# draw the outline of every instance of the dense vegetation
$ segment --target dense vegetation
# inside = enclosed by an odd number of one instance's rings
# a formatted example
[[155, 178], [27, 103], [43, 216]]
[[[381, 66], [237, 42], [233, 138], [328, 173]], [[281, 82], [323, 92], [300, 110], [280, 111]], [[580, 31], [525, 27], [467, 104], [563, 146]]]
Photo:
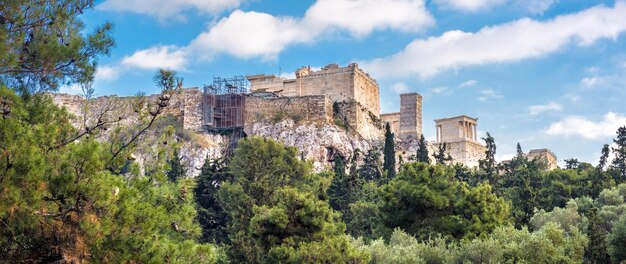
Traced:
[[[301, 159], [297, 149], [261, 137], [248, 137], [240, 141], [234, 155], [220, 160], [207, 159], [196, 179], [186, 178], [176, 142], [178, 128], [169, 126], [161, 114], [171, 95], [183, 84], [173, 71], [160, 70], [154, 79], [162, 94], [153, 102], [141, 97], [132, 105], [138, 121], [128, 127], [104, 114], [93, 120], [85, 118], [78, 126], [65, 110], [56, 107], [44, 92], [57, 90], [60, 85], [80, 84], [88, 98], [93, 92], [90, 86], [99, 55], [107, 54], [114, 43], [110, 36], [111, 24], [105, 24], [86, 36], [78, 15], [92, 2], [64, 0], [35, 5], [30, 1], [11, 1], [0, 5], [0, 117], [0, 261], [14, 262], [211, 263], [580, 263], [619, 263], [626, 260], [626, 126], [618, 129], [614, 147], [603, 145], [598, 166], [568, 158], [566, 168], [547, 171], [541, 160], [527, 160], [518, 144], [518, 156], [503, 165], [495, 162], [496, 140], [489, 134], [484, 138], [488, 151], [478, 170], [451, 163], [444, 144], [430, 157], [423, 135], [417, 143], [417, 150], [406, 162], [395, 157], [394, 135], [387, 126], [384, 144], [365, 153], [357, 151], [350, 156], [334, 155], [332, 168], [316, 174], [310, 162]], [[133, 155], [148, 132], [159, 139], [148, 155], [151, 161], [140, 168]], [[609, 161], [611, 151], [616, 157]]]

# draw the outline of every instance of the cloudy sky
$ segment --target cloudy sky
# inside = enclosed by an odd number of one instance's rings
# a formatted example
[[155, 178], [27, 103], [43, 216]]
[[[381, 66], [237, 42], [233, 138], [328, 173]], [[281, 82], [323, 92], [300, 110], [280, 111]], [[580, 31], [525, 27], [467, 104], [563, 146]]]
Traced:
[[399, 93], [417, 92], [423, 95], [423, 118], [426, 138], [434, 138], [434, 119], [464, 114], [479, 118], [478, 130], [483, 134], [488, 131], [495, 137], [500, 160], [512, 156], [519, 141], [524, 149], [550, 148], [562, 159], [573, 157], [596, 163], [603, 144], [611, 142], [617, 128], [626, 124], [626, 0], [608, 1], [573, 0], [302, 0], [104, 0], [83, 16], [88, 29], [107, 21], [114, 22], [117, 45], [110, 56], [101, 58], [95, 84], [98, 95], [133, 95], [140, 91], [148, 93], [156, 92], [151, 78], [159, 66], [177, 70], [184, 79], [187, 87], [200, 86], [210, 82], [213, 76], [227, 76], [263, 73], [289, 75], [302, 65], [318, 67], [331, 63], [343, 65], [354, 62], [378, 80], [381, 92], [382, 112], [398, 111]]

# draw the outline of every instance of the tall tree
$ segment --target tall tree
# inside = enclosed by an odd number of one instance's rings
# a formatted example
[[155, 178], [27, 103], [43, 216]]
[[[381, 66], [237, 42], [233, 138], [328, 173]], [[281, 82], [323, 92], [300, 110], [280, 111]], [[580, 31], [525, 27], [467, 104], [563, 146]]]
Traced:
[[355, 201], [360, 187], [360, 182], [356, 176], [356, 172], [347, 174], [345, 160], [341, 154], [337, 153], [336, 152], [334, 160], [334, 175], [330, 186], [328, 190], [329, 204], [333, 209], [342, 213], [342, 219], [346, 222], [350, 221], [351, 215], [349, 205]]
[[521, 146], [519, 142], [517, 144], [516, 150], [517, 148], [516, 153], [516, 157], [519, 158], [523, 157], [524, 155], [524, 153]]
[[482, 138], [485, 142], [486, 146], [485, 157], [484, 159], [479, 160], [479, 167], [484, 174], [486, 179], [493, 185], [495, 184], [497, 170], [495, 158], [496, 150], [496, 146], [494, 138], [487, 131], [487, 137]]
[[565, 159], [564, 161], [566, 164], [565, 168], [568, 169], [578, 169], [579, 167], [579, 163], [578, 159], [572, 158], [568, 159]]
[[605, 168], [607, 164], [610, 153], [610, 148], [609, 144], [604, 144], [604, 145], [601, 152], [601, 156], [598, 163], [597, 168], [599, 171], [603, 171]]
[[447, 145], [445, 142], [440, 144], [439, 143], [438, 150], [435, 154], [434, 157], [437, 164], [446, 165], [448, 161], [451, 161], [452, 159], [450, 155], [446, 152], [447, 150]]
[[212, 160], [207, 157], [201, 169], [200, 175], [195, 179], [196, 185], [194, 189], [194, 197], [197, 205], [198, 211], [197, 219], [202, 228], [201, 242], [220, 243], [220, 244], [228, 242], [228, 234], [226, 229], [228, 221], [227, 215], [219, 201], [218, 196], [218, 192], [221, 185], [226, 181], [231, 180], [231, 176], [228, 172], [228, 169], [223, 160]]
[[62, 85], [68, 85], [74, 83], [88, 83], [92, 81], [96, 70], [98, 56], [109, 54], [110, 50], [114, 45], [114, 41], [111, 35], [112, 25], [108, 22], [95, 28], [92, 33], [84, 34], [85, 28], [84, 23], [80, 20], [80, 15], [93, 6], [93, 0], [79, 1], [75, 0], [40, 1], [18, 0], [4, 1], [0, 6], [0, 82], [23, 94], [41, 91], [56, 91]]
[[610, 263], [610, 258], [608, 254], [607, 243], [607, 233], [602, 227], [602, 222], [597, 213], [598, 209], [594, 207], [589, 210], [588, 215], [589, 222], [587, 229], [587, 234], [589, 238], [589, 243], [585, 250], [585, 257], [586, 263]]
[[175, 149], [171, 157], [168, 162], [169, 166], [169, 168], [167, 171], [167, 175], [168, 179], [172, 182], [175, 182], [180, 178], [184, 177], [185, 171], [183, 166], [181, 162], [181, 159], [179, 155], [178, 149]]
[[608, 248], [609, 254], [613, 263], [623, 263], [626, 259], [626, 247], [623, 246], [626, 245], [626, 215], [623, 215], [613, 226], [612, 230], [607, 239], [608, 244]]
[[365, 156], [362, 164], [357, 171], [359, 178], [365, 181], [374, 181], [378, 183], [382, 182], [382, 173], [380, 159], [380, 153], [377, 147], [373, 147], [368, 150]]
[[428, 151], [427, 145], [423, 133], [420, 137], [416, 154], [416, 161], [430, 164], [431, 162]]
[[619, 182], [623, 182], [626, 181], [626, 126], [620, 127], [617, 131], [617, 137], [614, 141], [615, 145], [612, 149], [615, 154], [614, 161], [613, 159], [612, 165], [619, 173]]
[[384, 156], [383, 169], [386, 173], [386, 178], [385, 183], [389, 180], [394, 178], [396, 174], [396, 166], [395, 143], [394, 135], [391, 131], [389, 123], [386, 123], [385, 130], [385, 138], [383, 154]]

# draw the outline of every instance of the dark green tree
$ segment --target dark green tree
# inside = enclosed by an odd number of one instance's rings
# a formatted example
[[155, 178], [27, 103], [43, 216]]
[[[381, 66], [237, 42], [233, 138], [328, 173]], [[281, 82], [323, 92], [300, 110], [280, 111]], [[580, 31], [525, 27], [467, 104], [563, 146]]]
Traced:
[[372, 147], [367, 153], [364, 157], [363, 163], [362, 164], [357, 171], [358, 177], [364, 181], [374, 181], [378, 183], [382, 182], [382, 175], [380, 159], [380, 152], [376, 147]]
[[168, 162], [169, 166], [169, 168], [167, 171], [167, 175], [168, 179], [172, 182], [175, 182], [180, 178], [184, 177], [185, 171], [183, 166], [181, 162], [182, 159], [180, 158], [179, 153], [177, 149], [175, 149], [171, 157]]
[[484, 178], [488, 180], [494, 186], [496, 183], [497, 165], [495, 160], [496, 150], [496, 146], [494, 138], [487, 131], [487, 137], [482, 138], [485, 142], [486, 146], [485, 157], [484, 159], [479, 160], [479, 167], [483, 174], [484, 174]]
[[619, 173], [619, 183], [626, 181], [626, 126], [620, 127], [617, 131], [617, 138], [613, 140], [616, 146], [611, 149], [616, 154], [612, 163], [612, 167]]
[[589, 241], [588, 245], [585, 250], [585, 259], [586, 263], [610, 263], [610, 258], [608, 254], [607, 243], [607, 233], [602, 226], [602, 222], [597, 213], [598, 209], [594, 207], [589, 210], [587, 217], [589, 218], [589, 223], [587, 229], [587, 236], [589, 237]]
[[464, 183], [454, 180], [455, 174], [451, 167], [438, 165], [435, 166], [423, 163], [407, 163], [396, 178], [381, 187], [380, 193], [382, 201], [381, 211], [384, 224], [391, 229], [398, 227], [420, 238], [426, 238], [437, 234], [450, 235], [457, 238], [474, 236], [488, 233], [498, 226], [506, 223], [509, 216], [509, 207], [507, 202], [494, 194], [488, 184], [482, 184], [473, 188]]
[[422, 134], [419, 141], [415, 160], [419, 162], [422, 162], [430, 164], [431, 162], [428, 151], [427, 145], [423, 134]]
[[26, 94], [41, 91], [56, 91], [62, 85], [68, 85], [74, 83], [92, 83], [96, 68], [97, 57], [101, 55], [108, 55], [115, 42], [111, 35], [112, 25], [108, 22], [96, 27], [91, 33], [85, 35], [85, 27], [79, 16], [93, 6], [93, 0], [80, 1], [74, 0], [42, 1], [14, 0], [3, 2], [0, 6], [0, 59], [0, 82], [21, 93]]
[[351, 218], [351, 214], [349, 206], [352, 203], [356, 201], [361, 184], [355, 172], [353, 173], [346, 173], [346, 168], [345, 159], [337, 152], [334, 159], [334, 174], [332, 182], [328, 190], [329, 203], [332, 208], [342, 214], [341, 216], [344, 222], [348, 222]]
[[580, 164], [581, 163], [577, 160], [579, 159], [571, 158], [569, 159], [565, 159], [564, 161], [566, 164], [565, 169], [578, 169]]
[[623, 245], [626, 245], [626, 215], [624, 215], [614, 224], [612, 230], [607, 239], [609, 255], [611, 256], [612, 263], [623, 263], [626, 259], [626, 247]]
[[218, 192], [219, 201], [229, 217], [228, 231], [229, 235], [231, 260], [240, 263], [276, 263], [322, 262], [326, 263], [337, 262], [358, 262], [359, 256], [350, 245], [344, 234], [345, 226], [340, 220], [338, 214], [332, 210], [325, 199], [331, 175], [312, 174], [312, 163], [298, 159], [298, 150], [293, 147], [286, 147], [280, 143], [270, 139], [258, 137], [248, 137], [240, 140], [233, 156], [228, 166], [233, 180], [223, 183]]
[[227, 215], [223, 208], [219, 203], [218, 192], [221, 185], [226, 181], [231, 180], [231, 176], [228, 172], [228, 169], [223, 160], [211, 160], [207, 158], [204, 163], [199, 174], [196, 179], [196, 185], [194, 189], [194, 197], [197, 205], [198, 211], [197, 219], [202, 228], [202, 233], [201, 242], [220, 243], [228, 243], [228, 234], [226, 230], [228, 219]]
[[519, 142], [518, 141], [516, 148], [516, 157], [519, 158], [523, 157], [524, 155], [524, 153], [521, 146]]
[[447, 145], [445, 142], [441, 144], [439, 144], [437, 153], [435, 153], [434, 157], [437, 164], [446, 165], [448, 161], [450, 161], [452, 160], [451, 156], [447, 153], [446, 154], [447, 149]]
[[388, 122], [385, 127], [385, 137], [383, 154], [384, 156], [383, 169], [386, 173], [385, 177], [386, 179], [382, 182], [385, 183], [389, 180], [394, 178], [396, 174], [396, 166], [395, 143], [394, 135], [391, 131], [389, 123]]
[[603, 171], [605, 168], [607, 164], [609, 155], [610, 155], [610, 148], [609, 144], [604, 144], [604, 145], [601, 152], [601, 156], [598, 163], [597, 168], [599, 171]]

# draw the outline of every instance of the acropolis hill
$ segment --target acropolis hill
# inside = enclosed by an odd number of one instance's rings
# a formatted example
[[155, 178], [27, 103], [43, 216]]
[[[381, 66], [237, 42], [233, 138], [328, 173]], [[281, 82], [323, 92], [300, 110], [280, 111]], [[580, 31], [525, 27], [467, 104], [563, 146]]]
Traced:
[[[186, 88], [172, 97], [171, 102], [164, 114], [173, 117], [185, 131], [193, 132], [202, 142], [184, 142], [181, 153], [188, 168], [188, 173], [191, 177], [207, 155], [217, 158], [240, 137], [247, 135], [257, 135], [270, 137], [299, 148], [303, 157], [312, 160], [317, 168], [321, 169], [328, 165], [335, 152], [349, 158], [358, 148], [362, 153], [373, 147], [380, 147], [384, 134], [384, 125], [388, 123], [396, 137], [396, 154], [406, 159], [415, 153], [417, 141], [422, 134], [422, 96], [417, 93], [400, 94], [400, 111], [393, 113], [380, 113], [380, 89], [377, 81], [355, 63], [342, 67], [334, 63], [315, 71], [307, 66], [296, 70], [294, 80], [273, 75], [261, 74], [230, 78], [214, 78], [213, 83], [202, 88]], [[439, 146], [444, 143], [453, 163], [460, 163], [472, 168], [477, 166], [485, 154], [485, 146], [478, 141], [477, 128], [478, 118], [463, 115], [455, 117], [443, 117], [435, 120], [436, 133], [434, 142], [427, 142], [431, 156]], [[127, 123], [133, 123], [133, 114], [120, 114], [120, 112], [132, 113], [131, 107], [122, 103], [133, 98], [109, 96], [95, 98], [91, 103], [89, 117], [106, 108], [113, 109], [117, 112], [108, 114], [128, 116]], [[53, 98], [57, 104], [64, 106], [77, 117], [84, 116], [84, 97], [53, 93]], [[548, 150], [532, 150], [529, 155], [544, 159], [552, 169], [556, 166], [556, 156]]]

